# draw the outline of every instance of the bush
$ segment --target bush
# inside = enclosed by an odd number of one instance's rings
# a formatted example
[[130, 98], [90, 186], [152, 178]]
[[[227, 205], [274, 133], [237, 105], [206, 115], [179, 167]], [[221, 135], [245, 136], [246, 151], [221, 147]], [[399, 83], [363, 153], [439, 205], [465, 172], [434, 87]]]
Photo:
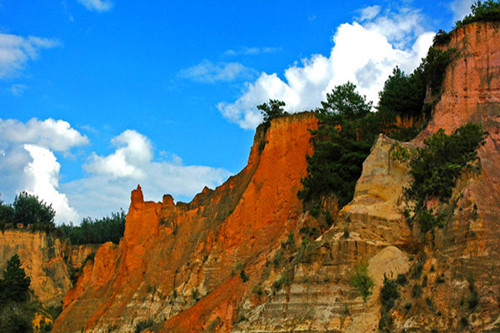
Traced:
[[404, 274], [398, 274], [396, 280], [397, 283], [402, 286], [406, 285], [408, 281], [406, 275]]
[[351, 285], [357, 289], [363, 298], [366, 303], [367, 298], [371, 295], [373, 290], [374, 284], [373, 280], [368, 276], [368, 263], [362, 263], [355, 267], [354, 271], [351, 275], [350, 280]]
[[249, 278], [246, 274], [244, 270], [242, 269], [240, 272], [240, 276], [243, 282], [247, 282]]
[[393, 280], [388, 278], [384, 274], [384, 282], [383, 286], [381, 290], [380, 297], [382, 306], [388, 311], [394, 306], [395, 302], [399, 297], [400, 295], [398, 290], [398, 286], [396, 280]]
[[471, 163], [480, 161], [476, 151], [480, 145], [484, 144], [487, 132], [483, 131], [479, 124], [469, 123], [459, 128], [452, 135], [446, 135], [442, 129], [437, 132], [431, 137], [424, 141], [425, 147], [417, 149], [416, 155], [410, 162], [410, 174], [414, 177], [409, 187], [405, 192], [408, 198], [416, 201], [416, 205], [414, 209], [415, 215], [421, 224], [422, 231], [425, 232], [432, 229], [440, 223], [440, 219], [434, 216], [432, 211], [427, 211], [425, 204], [426, 200], [433, 197], [437, 197], [443, 202], [449, 201], [454, 187], [461, 173], [462, 169]]

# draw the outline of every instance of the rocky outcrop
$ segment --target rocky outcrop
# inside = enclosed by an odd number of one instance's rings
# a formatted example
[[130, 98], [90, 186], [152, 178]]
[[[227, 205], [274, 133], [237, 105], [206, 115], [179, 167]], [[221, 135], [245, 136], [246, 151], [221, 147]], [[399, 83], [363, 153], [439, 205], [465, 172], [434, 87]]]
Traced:
[[6, 263], [14, 254], [18, 254], [26, 273], [31, 279], [30, 289], [32, 289], [36, 298], [44, 305], [50, 305], [57, 306], [62, 304], [63, 297], [72, 286], [70, 278], [70, 267], [78, 268], [84, 261], [88, 255], [96, 251], [97, 246], [72, 246], [52, 235], [41, 232], [35, 232], [20, 230], [7, 230], [0, 233], [0, 270], [3, 270]]
[[132, 192], [131, 203], [126, 220], [125, 236], [119, 246], [104, 245], [98, 251], [93, 264], [87, 263], [76, 287], [66, 295], [63, 312], [55, 324], [56, 331], [102, 331], [113, 328], [123, 331], [133, 331], [138, 323], [151, 319], [166, 330], [188, 331], [208, 329], [229, 330], [237, 318], [239, 306], [250, 293], [266, 267], [266, 263], [291, 231], [298, 232], [303, 223], [298, 217], [302, 214], [302, 205], [296, 194], [301, 185], [299, 180], [306, 175], [306, 154], [311, 153], [309, 128], [315, 128], [316, 120], [313, 115], [305, 113], [289, 116], [273, 121], [267, 130], [262, 128], [257, 132], [247, 167], [215, 190], [206, 188], [189, 203], [174, 203], [171, 196], [165, 195], [162, 202], [144, 202], [140, 186]]
[[[271, 332], [275, 331], [340, 332], [378, 332], [381, 315], [380, 291], [385, 277], [405, 276], [408, 281], [398, 286], [400, 296], [387, 314], [393, 331], [456, 331], [465, 327], [473, 331], [499, 330], [500, 274], [500, 185], [500, 84], [499, 23], [474, 23], [454, 32], [449, 47], [457, 48], [458, 56], [447, 70], [442, 93], [426, 129], [412, 142], [398, 144], [407, 148], [421, 146], [423, 140], [441, 128], [449, 132], [470, 121], [481, 123], [490, 134], [479, 151], [482, 168], [481, 174], [464, 174], [454, 190], [445, 226], [434, 233], [422, 234], [417, 225], [408, 225], [405, 216], [404, 187], [409, 185], [408, 165], [393, 158], [396, 141], [380, 135], [363, 166], [363, 172], [356, 186], [354, 200], [337, 213], [332, 198], [324, 199], [323, 208], [330, 207], [336, 220], [327, 231], [322, 212], [318, 218], [305, 211], [296, 195], [307, 167], [306, 154], [311, 153], [309, 128], [317, 126], [312, 114], [293, 115], [272, 121], [267, 131], [258, 129], [247, 167], [215, 190], [205, 189], [189, 203], [175, 203], [169, 194], [160, 202], [144, 202], [140, 186], [133, 191], [123, 239], [119, 245], [105, 244], [98, 251], [93, 262], [87, 262], [76, 285], [65, 297], [63, 312], [54, 325], [59, 332], [94, 331], [132, 331], [142, 322], [149, 322], [155, 330], [184, 332], [199, 331]], [[373, 293], [365, 301], [350, 281], [356, 269], [364, 266], [374, 282]]]
[[[415, 147], [441, 127], [448, 133], [469, 122], [481, 123], [489, 133], [485, 144], [479, 151], [482, 167], [481, 175], [464, 174], [454, 190], [453, 199], [454, 204], [450, 209], [445, 227], [437, 230], [434, 236], [421, 234], [417, 226], [409, 227], [403, 214], [405, 206], [403, 188], [409, 184], [408, 166], [391, 158], [395, 145], [395, 140], [380, 136], [363, 166], [363, 172], [357, 184], [354, 199], [341, 211], [333, 227], [310, 246], [310, 251], [292, 269], [287, 286], [275, 294], [268, 286], [266, 302], [258, 303], [247, 301], [241, 311], [241, 316], [249, 319], [237, 324], [233, 330], [244, 332], [298, 331], [317, 332], [376, 332], [381, 317], [379, 291], [384, 275], [394, 278], [399, 274], [406, 274], [410, 282], [399, 287], [400, 295], [389, 315], [394, 320], [390, 331], [441, 332], [456, 331], [466, 328], [472, 331], [499, 331], [500, 273], [500, 228], [500, 140], [500, 36], [498, 23], [476, 23], [454, 32], [449, 46], [457, 49], [459, 55], [447, 70], [441, 99], [437, 104], [427, 128], [412, 142], [402, 146]], [[349, 281], [355, 266], [364, 261], [369, 263], [369, 274], [375, 282], [374, 292], [365, 303]], [[262, 285], [271, 286], [272, 279]]]

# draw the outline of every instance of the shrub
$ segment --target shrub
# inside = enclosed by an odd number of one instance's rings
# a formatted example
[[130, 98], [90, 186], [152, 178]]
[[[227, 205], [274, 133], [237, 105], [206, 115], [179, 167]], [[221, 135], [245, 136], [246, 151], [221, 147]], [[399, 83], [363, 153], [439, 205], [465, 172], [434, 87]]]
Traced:
[[371, 295], [373, 290], [374, 284], [373, 280], [368, 276], [368, 263], [362, 263], [357, 265], [351, 275], [350, 280], [351, 285], [357, 289], [363, 298], [364, 302]]
[[265, 127], [265, 129], [267, 129], [269, 125], [271, 120], [274, 119], [284, 116], [286, 113], [283, 108], [286, 104], [282, 101], [269, 99], [269, 103], [264, 103], [260, 105], [257, 106], [257, 109], [261, 110], [261, 111], [263, 118], [263, 123]]
[[384, 282], [380, 295], [381, 302], [383, 307], [388, 311], [394, 306], [395, 302], [399, 297], [400, 295], [398, 290], [398, 286], [396, 280], [393, 280], [388, 278], [384, 274]]
[[402, 286], [406, 285], [408, 281], [406, 275], [404, 274], [398, 274], [396, 280], [397, 283]]
[[246, 274], [244, 270], [242, 269], [240, 272], [240, 276], [243, 282], [247, 282], [249, 279], [249, 278]]
[[424, 141], [425, 147], [417, 149], [416, 155], [410, 162], [410, 173], [413, 177], [410, 187], [405, 190], [407, 197], [416, 201], [415, 212], [415, 216], [421, 224], [421, 228], [423, 232], [430, 230], [442, 223], [440, 219], [434, 216], [433, 212], [426, 209], [424, 204], [428, 198], [435, 197], [439, 198], [443, 202], [448, 201], [451, 196], [455, 184], [461, 173], [462, 169], [471, 163], [480, 161], [476, 151], [480, 145], [484, 144], [487, 132], [483, 131], [479, 124], [469, 123], [459, 128], [452, 135], [446, 135], [442, 129], [437, 132], [431, 137]]
[[469, 310], [473, 310], [478, 306], [479, 302], [479, 295], [477, 291], [473, 289], [467, 299], [468, 308]]

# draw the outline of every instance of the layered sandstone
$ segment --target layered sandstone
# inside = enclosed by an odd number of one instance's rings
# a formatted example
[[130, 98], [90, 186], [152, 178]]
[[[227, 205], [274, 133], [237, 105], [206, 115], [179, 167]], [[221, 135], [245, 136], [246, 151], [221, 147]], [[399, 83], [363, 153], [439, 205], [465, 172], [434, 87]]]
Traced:
[[[417, 225], [409, 226], [403, 214], [405, 206], [403, 188], [409, 185], [408, 165], [395, 161], [391, 156], [396, 142], [381, 135], [363, 165], [363, 172], [357, 184], [354, 199], [341, 211], [333, 227], [312, 244], [310, 253], [293, 268], [292, 279], [288, 286], [274, 295], [268, 290], [270, 296], [261, 305], [247, 301], [240, 312], [249, 320], [237, 324], [233, 331], [250, 332], [296, 331], [319, 332], [377, 332], [380, 318], [379, 291], [384, 274], [392, 278], [421, 266], [422, 274], [408, 273], [409, 283], [399, 288], [401, 295], [391, 313], [395, 323], [390, 330], [424, 332], [435, 330], [441, 332], [460, 331], [467, 322], [467, 329], [474, 331], [498, 331], [500, 327], [500, 241], [500, 88], [500, 36], [498, 23], [476, 23], [454, 32], [449, 47], [457, 48], [458, 56], [446, 72], [441, 99], [437, 104], [427, 128], [412, 142], [402, 145], [410, 148], [422, 145], [422, 140], [442, 128], [448, 133], [469, 122], [480, 123], [489, 132], [485, 145], [478, 149], [482, 167], [480, 174], [463, 174], [454, 191], [446, 226], [437, 230], [434, 236], [421, 234]], [[348, 283], [355, 265], [367, 260], [369, 264], [369, 274], [376, 283], [372, 296], [364, 303], [359, 293]], [[468, 302], [474, 290], [478, 293], [478, 306], [471, 309]], [[422, 286], [422, 296], [415, 297], [411, 293], [415, 285]]]
[[31, 278], [30, 290], [32, 289], [36, 298], [44, 305], [60, 305], [67, 291], [72, 287], [72, 283], [70, 279], [70, 267], [78, 268], [83, 262], [87, 256], [96, 250], [96, 246], [71, 246], [52, 235], [41, 232], [35, 232], [20, 230], [8, 230], [0, 233], [0, 270], [3, 270], [5, 264], [14, 254], [18, 254], [27, 276]]
[[[98, 251], [93, 264], [89, 262], [75, 288], [66, 295], [63, 312], [55, 324], [56, 331], [103, 331], [113, 327], [122, 331], [132, 331], [139, 322], [151, 319], [167, 330], [189, 331], [206, 329], [229, 330], [237, 318], [239, 306], [260, 278], [266, 262], [291, 230], [297, 233], [302, 224], [298, 218], [302, 213], [302, 204], [297, 198], [301, 178], [305, 176], [307, 167], [306, 154], [311, 153], [309, 128], [315, 128], [316, 120], [312, 114], [297, 114], [273, 121], [267, 130], [261, 129], [257, 132], [247, 167], [215, 190], [205, 189], [188, 204], [180, 203], [174, 204], [172, 197], [165, 195], [162, 202], [144, 202], [140, 186], [132, 192], [132, 200], [127, 217], [124, 237], [119, 246], [104, 245]], [[243, 270], [249, 280], [244, 282], [241, 276]]]
[[[442, 94], [427, 128], [414, 141], [400, 145], [410, 148], [421, 145], [423, 139], [441, 128], [449, 132], [470, 121], [481, 123], [490, 134], [479, 151], [482, 166], [480, 174], [464, 174], [455, 188], [445, 227], [432, 234], [422, 235], [417, 225], [408, 225], [405, 216], [404, 187], [409, 185], [408, 165], [392, 158], [396, 141], [380, 135], [366, 161], [352, 201], [340, 211], [331, 228], [315, 240], [299, 244], [305, 227], [322, 231], [323, 216], [316, 218], [305, 212], [296, 194], [307, 167], [305, 155], [311, 153], [309, 128], [314, 128], [316, 123], [312, 114], [295, 115], [273, 121], [267, 131], [257, 131], [247, 167], [215, 190], [205, 189], [188, 204], [174, 203], [172, 197], [165, 195], [162, 202], [144, 202], [140, 187], [133, 191], [123, 240], [119, 245], [105, 244], [99, 250], [94, 261], [87, 263], [77, 284], [65, 297], [63, 312], [54, 325], [57, 332], [91, 331], [133, 331], [138, 323], [151, 319], [155, 324], [154, 329], [164, 331], [273, 332], [277, 331], [338, 332], [376, 332], [380, 318], [380, 290], [385, 276], [394, 278], [399, 274], [406, 274], [410, 282], [399, 288], [401, 294], [390, 314], [394, 321], [393, 331], [458, 331], [466, 320], [471, 331], [494, 331], [499, 329], [500, 273], [500, 180], [500, 64], [498, 23], [475, 23], [454, 32], [449, 46], [458, 49], [457, 58], [447, 70]], [[376, 283], [373, 293], [365, 302], [349, 281], [355, 267], [363, 263], [368, 264], [368, 273]], [[472, 290], [478, 291], [478, 306], [471, 309], [465, 304]], [[422, 287], [422, 296], [413, 297], [412, 290], [416, 284]], [[329, 200], [325, 200], [323, 207], [334, 207]], [[419, 266], [422, 274], [413, 274]]]

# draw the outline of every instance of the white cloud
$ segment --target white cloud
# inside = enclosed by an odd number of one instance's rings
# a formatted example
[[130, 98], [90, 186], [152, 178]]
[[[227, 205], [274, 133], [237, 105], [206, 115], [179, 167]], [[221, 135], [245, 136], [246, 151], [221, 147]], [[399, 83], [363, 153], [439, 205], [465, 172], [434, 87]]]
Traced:
[[455, 21], [463, 19], [465, 16], [471, 13], [471, 5], [476, 1], [472, 0], [454, 0], [450, 5], [450, 7], [453, 13], [453, 20]]
[[59, 46], [60, 44], [57, 40], [37, 37], [33, 36], [25, 37], [9, 34], [0, 33], [0, 79], [17, 76], [29, 60], [33, 60], [37, 58], [41, 49], [47, 49]]
[[50, 203], [56, 212], [56, 222], [72, 221], [77, 222], [79, 217], [75, 209], [70, 207], [66, 195], [58, 192], [59, 182], [59, 175], [60, 165], [52, 152], [46, 148], [29, 144], [25, 144], [24, 149], [29, 152], [32, 160], [24, 169], [25, 174], [29, 179], [25, 190], [30, 193], [37, 195], [46, 202]]
[[148, 138], [133, 130], [127, 130], [112, 140], [112, 144], [117, 147], [114, 153], [107, 156], [99, 156], [94, 153], [91, 158], [92, 161], [84, 166], [85, 170], [95, 174], [104, 175], [108, 175], [115, 179], [129, 177], [135, 179], [141, 179], [145, 177], [142, 167], [150, 163], [153, 155], [151, 143]]
[[11, 94], [18, 97], [23, 95], [25, 90], [27, 89], [27, 86], [23, 84], [13, 84], [10, 89]]
[[111, 1], [107, 0], [78, 0], [78, 2], [85, 6], [87, 9], [92, 11], [103, 12], [111, 10], [114, 5], [115, 4]]
[[[202, 190], [206, 186], [213, 188], [219, 185], [230, 176], [229, 172], [222, 169], [203, 166], [193, 166], [185, 165], [180, 157], [174, 154], [169, 154], [170, 160], [155, 161], [151, 143], [148, 138], [134, 130], [127, 130], [111, 140], [116, 148], [111, 154], [104, 156], [92, 155], [88, 164], [84, 168], [90, 173], [88, 177], [60, 185], [61, 187], [77, 210], [87, 212], [95, 217], [106, 215], [121, 208], [127, 209], [130, 201], [130, 191], [140, 183], [142, 187], [147, 200], [160, 200], [163, 194], [169, 193], [180, 199], [189, 199]], [[163, 156], [168, 155], [162, 151]]]
[[262, 73], [255, 82], [247, 84], [243, 94], [233, 103], [222, 102], [217, 105], [222, 114], [228, 119], [247, 129], [254, 129], [261, 122], [261, 115], [255, 106], [271, 99], [279, 99], [285, 101], [287, 111], [294, 112], [316, 108], [332, 88], [348, 81], [357, 84], [360, 93], [366, 95], [369, 100], [378, 102], [378, 93], [394, 67], [398, 65], [407, 72], [411, 72], [425, 55], [432, 42], [434, 32], [426, 32], [421, 25], [422, 17], [419, 11], [403, 9], [396, 13], [387, 11], [381, 16], [379, 7], [368, 7], [361, 11], [362, 23], [355, 22], [342, 24], [333, 36], [334, 45], [329, 56], [313, 55], [286, 69], [283, 80], [276, 74]]
[[72, 148], [84, 145], [88, 143], [87, 137], [81, 134], [64, 121], [49, 119], [42, 121], [34, 118], [25, 123], [12, 119], [0, 120], [0, 175], [0, 188], [4, 198], [12, 198], [22, 190], [37, 195], [46, 202], [53, 205], [56, 212], [56, 221], [73, 221], [77, 222], [78, 214], [70, 205], [66, 196], [59, 191], [59, 177], [60, 165], [52, 151], [61, 152], [65, 155], [69, 155]]
[[233, 81], [239, 79], [251, 79], [255, 72], [251, 69], [237, 62], [223, 62], [215, 64], [207, 60], [204, 60], [196, 65], [186, 69], [181, 70], [178, 75], [183, 78], [189, 79], [200, 82], [211, 83], [222, 81]]
[[273, 53], [277, 52], [281, 50], [281, 48], [271, 47], [242, 47], [236, 50], [231, 49], [224, 52], [224, 55], [228, 56], [247, 55], [256, 55], [268, 53]]
[[381, 7], [377, 5], [373, 5], [375, 6], [371, 6], [364, 8], [360, 11], [361, 15], [359, 19], [360, 21], [371, 20], [376, 17], [379, 13], [381, 9]]
[[18, 144], [31, 143], [56, 151], [63, 152], [68, 152], [72, 147], [88, 144], [88, 138], [72, 128], [68, 122], [61, 120], [56, 120], [49, 118], [43, 121], [33, 118], [26, 123], [13, 119], [0, 120], [0, 141]]

